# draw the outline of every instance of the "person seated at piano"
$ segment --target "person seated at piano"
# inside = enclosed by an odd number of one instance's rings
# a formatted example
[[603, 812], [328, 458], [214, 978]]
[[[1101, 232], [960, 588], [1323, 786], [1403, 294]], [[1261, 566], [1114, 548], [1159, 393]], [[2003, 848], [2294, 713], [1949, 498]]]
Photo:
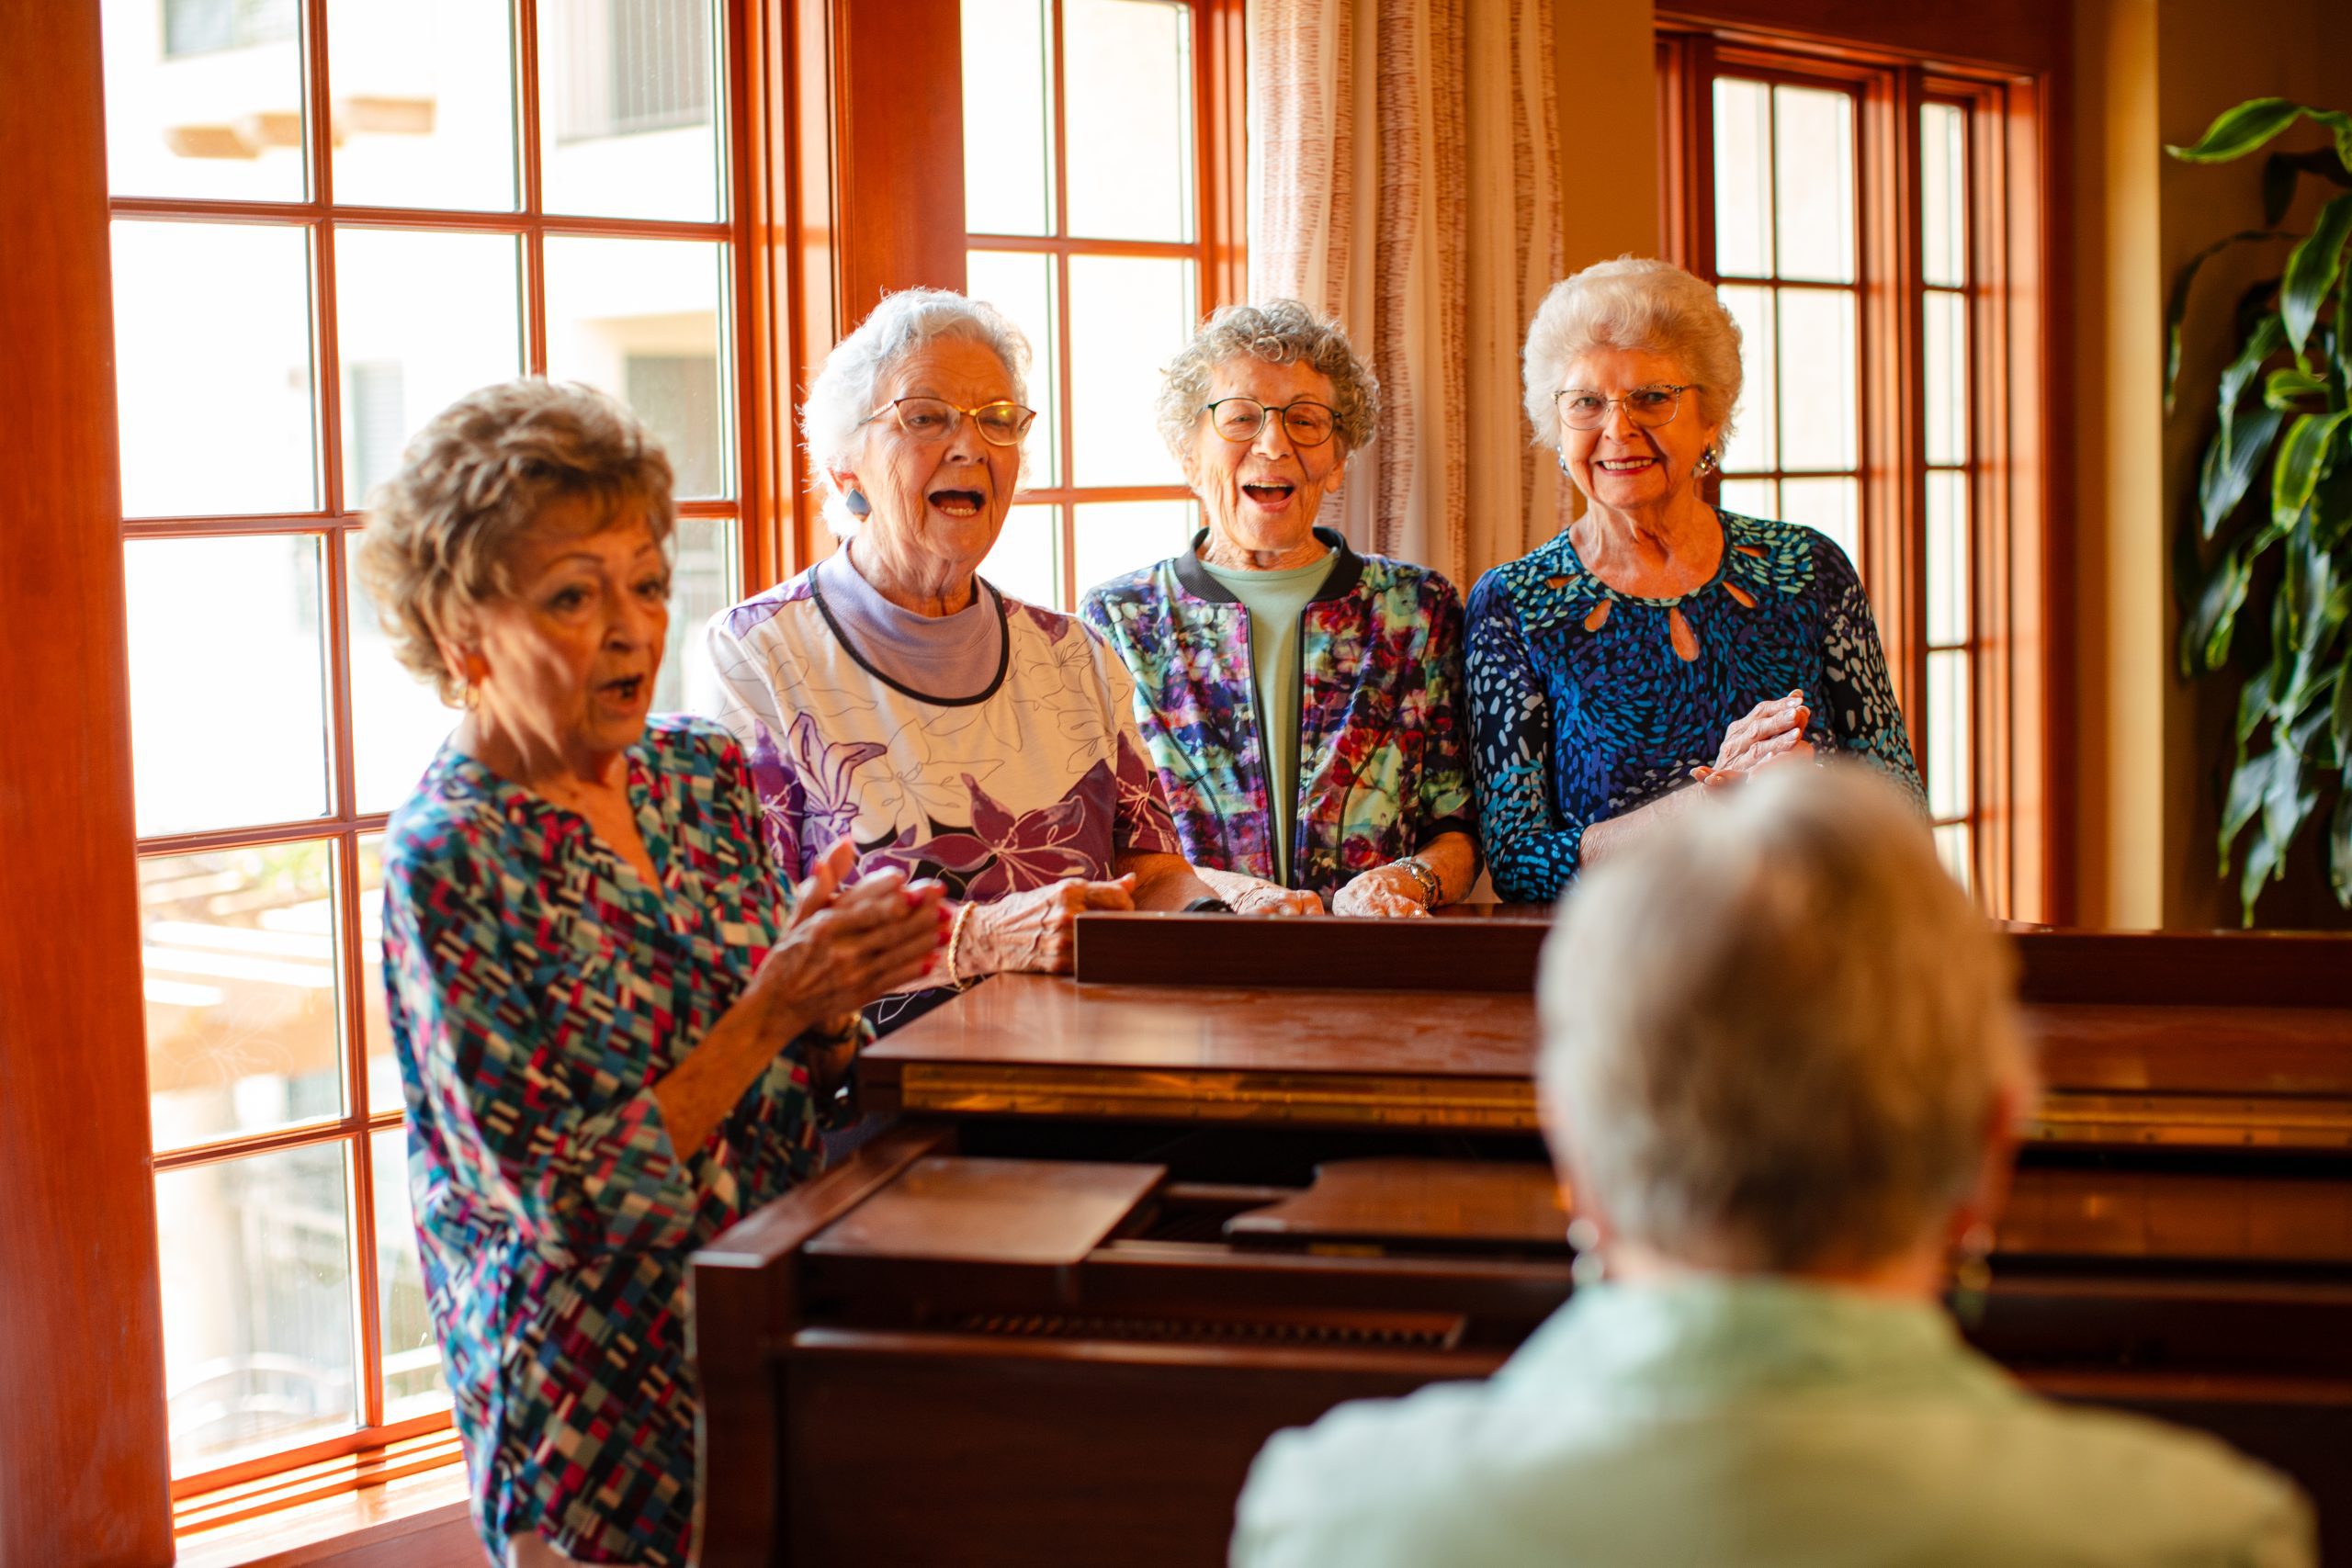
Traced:
[[1982, 1292], [1994, 1222], [2034, 1084], [2003, 940], [1939, 868], [1928, 829], [1905, 793], [1859, 763], [1777, 773], [1676, 822], [1591, 874], [1564, 906], [1540, 967], [1538, 1102], [1574, 1215], [1575, 1294], [1487, 1382], [1433, 1385], [1402, 1400], [1344, 1404], [1310, 1428], [1277, 1434], [1257, 1458], [1238, 1506], [1234, 1568], [1444, 1568], [1905, 1565], [1909, 1568], [2306, 1564], [2313, 1560], [2312, 1516], [2292, 1484], [2204, 1436], [2035, 1397], [1963, 1342], [1939, 1299], [1958, 1260], [1962, 1292]]
[[923, 974], [944, 949], [941, 894], [893, 875], [840, 893], [847, 846], [813, 860], [798, 908], [761, 840], [759, 804], [734, 739], [707, 721], [649, 715], [665, 644], [674, 519], [671, 467], [657, 443], [620, 404], [587, 389], [523, 379], [473, 392], [434, 419], [371, 502], [357, 559], [402, 662], [464, 715], [385, 832], [382, 905], [388, 1016], [409, 1120], [410, 1176], [430, 1312], [442, 1349], [481, 1537], [499, 1564], [687, 1563], [694, 1529], [697, 1398], [684, 1341], [690, 1253], [817, 1168], [819, 1110], [846, 1070], [858, 1006]]
[[1582, 516], [1534, 552], [1486, 572], [1473, 589], [1467, 613], [1467, 662], [1481, 835], [1497, 892], [1507, 902], [1549, 902], [1578, 874], [1690, 806], [1706, 789], [1724, 787], [1778, 762], [1850, 751], [1891, 775], [1925, 807], [1925, 799], [1867, 600], [1850, 561], [1831, 538], [1808, 527], [1742, 515], [1707, 503], [1701, 483], [1720, 466], [1742, 387], [1739, 329], [1709, 285], [1664, 261], [1626, 257], [1589, 267], [1553, 288], [1532, 321], [1523, 357], [1526, 412], [1586, 502]]
[[1417, 916], [1466, 896], [1479, 873], [1472, 787], [1458, 710], [1463, 686], [1461, 601], [1453, 584], [1426, 568], [1354, 551], [1337, 530], [1316, 526], [1320, 506], [1376, 431], [1380, 389], [1339, 325], [1291, 299], [1217, 310], [1169, 367], [1158, 404], [1159, 431], [1202, 504], [1207, 525], [1180, 555], [1088, 592], [1080, 614], [1108, 639], [1136, 681], [1136, 711], [1190, 860], [1225, 899], [1239, 910], [1375, 916]]
[[942, 985], [885, 999], [867, 1012], [877, 1031], [899, 1027], [964, 984], [998, 971], [1068, 971], [1076, 915], [1087, 909], [1226, 908], [1189, 868], [1131, 714], [1126, 671], [1075, 618], [1010, 597], [978, 575], [1007, 517], [1034, 412], [1024, 405], [1029, 344], [994, 307], [942, 290], [892, 293], [834, 347], [809, 389], [802, 419], [810, 468], [842, 547], [796, 576], [719, 614], [708, 626], [691, 704], [722, 721], [745, 744], [779, 864], [796, 871], [815, 850], [846, 835], [860, 851], [854, 877], [889, 868], [945, 883], [956, 899]]

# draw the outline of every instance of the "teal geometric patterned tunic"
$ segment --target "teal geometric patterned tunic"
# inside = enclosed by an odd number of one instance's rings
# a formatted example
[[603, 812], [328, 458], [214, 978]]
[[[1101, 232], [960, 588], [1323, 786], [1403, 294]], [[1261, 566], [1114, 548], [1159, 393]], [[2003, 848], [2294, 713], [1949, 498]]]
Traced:
[[1641, 598], [1614, 591], [1584, 566], [1566, 530], [1526, 556], [1485, 573], [1469, 599], [1467, 670], [1481, 835], [1498, 894], [1507, 902], [1550, 902], [1580, 871], [1582, 835], [1591, 824], [1628, 813], [1690, 784], [1694, 768], [1713, 763], [1727, 728], [1758, 705], [1802, 689], [1813, 714], [1807, 736], [1819, 753], [1849, 752], [1877, 767], [1927, 805], [1866, 596], [1846, 554], [1827, 536], [1805, 526], [1719, 513], [1725, 539], [1716, 574], [1691, 592], [1672, 599]]
[[410, 1174], [430, 1308], [444, 1353], [482, 1540], [502, 1564], [509, 1534], [532, 1533], [582, 1561], [673, 1565], [687, 1562], [694, 1523], [695, 1392], [686, 1357], [687, 1258], [693, 1249], [814, 1170], [820, 1160], [809, 1080], [797, 1043], [778, 1055], [700, 1149], [673, 1147], [650, 1089], [729, 1009], [788, 919], [789, 900], [762, 843], [759, 805], [733, 739], [700, 720], [662, 716], [627, 754], [628, 796], [661, 885], [650, 888], [584, 822], [446, 747], [388, 828], [384, 872], [384, 956], [391, 1025], [409, 1115]]

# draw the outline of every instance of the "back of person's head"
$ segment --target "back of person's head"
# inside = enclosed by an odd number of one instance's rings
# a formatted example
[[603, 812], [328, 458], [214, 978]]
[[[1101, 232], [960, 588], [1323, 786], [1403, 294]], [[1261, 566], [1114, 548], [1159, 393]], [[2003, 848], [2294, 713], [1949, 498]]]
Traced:
[[1540, 1075], [1546, 1125], [1583, 1208], [1603, 1214], [1611, 1235], [1695, 1266], [1778, 1271], [1866, 1266], [1905, 1254], [1941, 1226], [1979, 1184], [2004, 1111], [2030, 1097], [2033, 1075], [2015, 1016], [2013, 966], [2003, 940], [1940, 867], [1927, 827], [1897, 790], [1859, 765], [1768, 772], [1724, 803], [1688, 812], [1644, 843], [1592, 871], [1568, 897], [1544, 954], [1540, 987], [1544, 1043]]

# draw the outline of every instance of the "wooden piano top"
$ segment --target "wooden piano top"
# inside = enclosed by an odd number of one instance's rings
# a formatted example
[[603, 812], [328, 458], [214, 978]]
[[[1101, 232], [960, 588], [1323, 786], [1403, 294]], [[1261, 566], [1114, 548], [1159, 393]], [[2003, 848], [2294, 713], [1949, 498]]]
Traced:
[[[1534, 1130], [1532, 957], [1542, 925], [1507, 917], [1459, 922], [1236, 921], [1210, 917], [1090, 917], [1081, 924], [1080, 978], [1000, 976], [882, 1041], [861, 1058], [860, 1083], [871, 1109], [936, 1114], [1372, 1126], [1523, 1134]], [[2324, 939], [2134, 938], [2021, 933], [2029, 1024], [2040, 1041], [2047, 1096], [2030, 1134], [2046, 1144], [2352, 1152], [2352, 942]], [[1459, 975], [1462, 989], [1377, 988], [1435, 972]], [[1238, 970], [1252, 983], [1216, 983]]]

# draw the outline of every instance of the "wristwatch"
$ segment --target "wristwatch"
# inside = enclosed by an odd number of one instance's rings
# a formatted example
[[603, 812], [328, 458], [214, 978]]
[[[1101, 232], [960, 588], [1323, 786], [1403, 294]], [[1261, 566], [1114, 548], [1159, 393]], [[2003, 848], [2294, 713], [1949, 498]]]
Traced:
[[1412, 876], [1422, 891], [1425, 908], [1432, 908], [1442, 897], [1442, 884], [1434, 872], [1422, 858], [1416, 854], [1401, 858], [1392, 863]]
[[1197, 897], [1184, 905], [1180, 912], [1192, 913], [1234, 913], [1232, 907], [1221, 898], [1212, 896]]

